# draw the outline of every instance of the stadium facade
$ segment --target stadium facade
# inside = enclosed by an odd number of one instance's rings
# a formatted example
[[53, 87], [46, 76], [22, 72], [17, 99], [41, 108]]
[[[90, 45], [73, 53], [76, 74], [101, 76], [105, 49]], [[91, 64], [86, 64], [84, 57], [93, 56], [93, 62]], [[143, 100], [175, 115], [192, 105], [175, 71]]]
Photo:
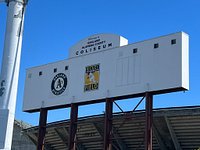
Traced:
[[[188, 107], [176, 107], [170, 108], [154, 109], [153, 114], [153, 150], [200, 150], [200, 106], [190, 106]], [[145, 120], [145, 110], [137, 110], [139, 111], [132, 112], [132, 111], [120, 113], [114, 113], [112, 119], [113, 123], [112, 132], [112, 138], [110, 139], [112, 142], [112, 150], [144, 150]], [[80, 118], [77, 123], [78, 124], [75, 144], [78, 150], [103, 150], [104, 122], [105, 114], [100, 115], [91, 116]], [[47, 132], [45, 138], [45, 150], [63, 150], [68, 148], [69, 126], [71, 120], [58, 121], [60, 122], [49, 123], [47, 126]], [[23, 131], [24, 135], [25, 134], [35, 143], [37, 143], [38, 127], [35, 127], [28, 128]]]
[[14, 123], [14, 128], [13, 135], [12, 146], [11, 150], [35, 150], [36, 148], [36, 146], [30, 138], [24, 134], [23, 135], [23, 130], [27, 128], [28, 128], [32, 127], [26, 123], [22, 121], [15, 120]]

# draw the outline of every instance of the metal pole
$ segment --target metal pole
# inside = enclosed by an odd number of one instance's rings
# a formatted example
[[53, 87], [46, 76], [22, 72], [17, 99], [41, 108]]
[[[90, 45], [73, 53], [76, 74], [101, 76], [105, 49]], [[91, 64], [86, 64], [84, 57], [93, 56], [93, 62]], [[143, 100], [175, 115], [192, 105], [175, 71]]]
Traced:
[[153, 114], [153, 96], [152, 94], [147, 92], [146, 95], [146, 114], [145, 119], [146, 117], [145, 121], [146, 119], [145, 135], [145, 150], [152, 150], [152, 130]]
[[46, 129], [47, 115], [47, 111], [48, 113], [47, 109], [41, 108], [40, 113], [39, 129], [38, 141], [37, 150], [44, 150], [45, 137]]
[[71, 107], [70, 119], [69, 134], [69, 140], [68, 145], [69, 143], [68, 150], [75, 150], [76, 148], [75, 140], [76, 136], [77, 127], [78, 113], [78, 106], [77, 104], [73, 104], [72, 102]]
[[112, 141], [111, 137], [112, 133], [112, 121], [113, 105], [113, 100], [111, 99], [106, 99], [106, 103], [105, 114], [104, 131], [104, 150], [112, 150]]
[[5, 0], [7, 3], [8, 8], [7, 17], [6, 29], [5, 34], [4, 47], [2, 61], [1, 65], [2, 65], [0, 73], [0, 149], [3, 150], [10, 150], [11, 148], [12, 143], [13, 129], [15, 113], [16, 103], [17, 93], [18, 81], [20, 65], [20, 61], [22, 44], [22, 40], [23, 28], [24, 20], [25, 8], [26, 4], [24, 0]]

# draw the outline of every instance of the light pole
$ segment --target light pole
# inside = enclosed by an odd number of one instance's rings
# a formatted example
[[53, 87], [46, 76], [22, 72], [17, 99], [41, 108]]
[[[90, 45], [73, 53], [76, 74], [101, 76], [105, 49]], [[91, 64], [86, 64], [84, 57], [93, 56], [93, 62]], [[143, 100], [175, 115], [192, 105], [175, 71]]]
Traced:
[[25, 7], [28, 1], [24, 0], [3, 0], [5, 1], [0, 0], [0, 2], [6, 2], [8, 7], [7, 18], [5, 37], [4, 44], [3, 56], [2, 59], [0, 77], [0, 150], [10, 150], [11, 148], [13, 131], [13, 127], [15, 114], [16, 100], [17, 96], [18, 80], [20, 64], [20, 60], [22, 43], [22, 38], [24, 19]]

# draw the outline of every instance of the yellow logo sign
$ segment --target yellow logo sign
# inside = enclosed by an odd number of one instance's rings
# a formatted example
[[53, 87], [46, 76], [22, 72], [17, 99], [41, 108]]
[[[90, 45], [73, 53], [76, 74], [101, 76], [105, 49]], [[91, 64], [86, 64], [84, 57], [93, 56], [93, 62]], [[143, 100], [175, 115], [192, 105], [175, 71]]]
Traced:
[[87, 66], [85, 69], [85, 78], [84, 91], [88, 91], [97, 90], [99, 87], [99, 79], [100, 65], [98, 64], [94, 64], [96, 65]]

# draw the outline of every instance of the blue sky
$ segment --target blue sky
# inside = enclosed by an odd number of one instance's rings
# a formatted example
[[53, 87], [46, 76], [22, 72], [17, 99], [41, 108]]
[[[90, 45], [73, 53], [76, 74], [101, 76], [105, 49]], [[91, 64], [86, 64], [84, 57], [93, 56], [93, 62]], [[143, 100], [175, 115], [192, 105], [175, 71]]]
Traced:
[[[65, 59], [68, 57], [68, 49], [77, 42], [82, 39], [93, 34], [102, 33], [113, 33], [123, 36], [129, 40], [129, 43], [132, 43], [172, 33], [180, 31], [183, 31], [189, 34], [190, 38], [190, 91], [184, 93], [182, 92], [166, 94], [164, 95], [154, 96], [154, 108], [185, 106], [200, 105], [199, 95], [200, 75], [199, 66], [200, 50], [199, 52], [200, 18], [200, 0], [169, 0], [165, 1], [157, 0], [101, 0], [102, 1], [87, 0], [83, 1], [79, 0], [68, 1], [64, 0], [55, 1], [43, 0], [30, 0], [26, 11], [21, 62], [18, 96], [17, 99], [16, 118], [35, 125], [38, 125], [38, 113], [31, 114], [22, 112], [23, 95], [25, 76], [25, 70], [30, 67], [41, 65]], [[0, 60], [2, 56], [4, 35], [5, 30], [6, 14], [7, 9], [5, 3], [0, 3]], [[79, 110], [79, 116], [98, 114], [102, 113], [104, 110], [104, 103], [87, 106], [81, 106]], [[69, 118], [69, 109], [50, 111], [48, 119], [49, 122]], [[118, 104], [125, 110], [132, 110], [139, 100], [139, 99], [118, 101]], [[144, 109], [144, 103], [142, 103], [139, 109]], [[115, 106], [114, 110], [119, 111]]]

